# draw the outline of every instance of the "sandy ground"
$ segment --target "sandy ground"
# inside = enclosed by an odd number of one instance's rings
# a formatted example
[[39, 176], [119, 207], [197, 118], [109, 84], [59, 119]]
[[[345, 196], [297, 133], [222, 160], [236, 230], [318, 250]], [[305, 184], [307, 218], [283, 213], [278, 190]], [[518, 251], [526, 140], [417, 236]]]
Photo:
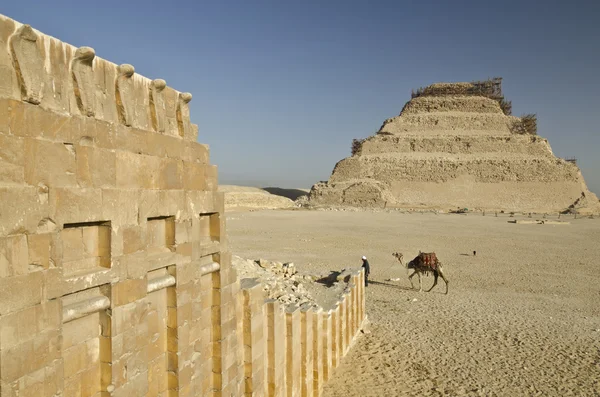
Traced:
[[[600, 219], [566, 219], [572, 223], [565, 225], [511, 224], [507, 216], [413, 214], [360, 212], [290, 211], [267, 211], [227, 213], [227, 225], [232, 252], [243, 257], [295, 262], [299, 270], [315, 271], [338, 270], [347, 266], [360, 266], [360, 256], [367, 255], [372, 267], [372, 283], [367, 290], [367, 309], [372, 333], [362, 335], [325, 387], [325, 396], [600, 396]], [[449, 295], [444, 295], [443, 281], [430, 293], [411, 290], [405, 269], [393, 260], [391, 253], [397, 250], [412, 258], [421, 250], [436, 252], [450, 281]], [[428, 289], [434, 278], [426, 277], [423, 283]], [[399, 276], [400, 281], [385, 281]]]

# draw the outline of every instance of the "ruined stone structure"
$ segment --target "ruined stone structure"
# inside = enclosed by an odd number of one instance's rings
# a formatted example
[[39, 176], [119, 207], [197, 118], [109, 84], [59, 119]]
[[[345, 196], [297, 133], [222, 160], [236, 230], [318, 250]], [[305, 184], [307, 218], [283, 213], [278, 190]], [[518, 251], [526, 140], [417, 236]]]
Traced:
[[297, 310], [282, 314], [275, 302], [266, 302], [256, 286], [244, 285], [242, 290], [232, 266], [225, 233], [222, 193], [217, 193], [217, 169], [209, 163], [208, 146], [197, 143], [198, 127], [190, 122], [188, 105], [193, 96], [170, 89], [163, 80], [149, 80], [136, 74], [132, 65], [115, 65], [97, 57], [91, 47], [75, 48], [0, 15], [0, 396], [5, 397], [173, 396], [316, 395], [358, 331], [364, 317], [364, 296], [361, 273], [355, 274], [353, 291], [330, 313]]
[[547, 140], [529, 131], [532, 119], [510, 116], [510, 104], [501, 97], [501, 80], [488, 81], [497, 96], [480, 93], [480, 86], [474, 83], [435, 84], [419, 91], [404, 107], [400, 115], [385, 121], [377, 134], [357, 143], [353, 155], [338, 162], [328, 182], [315, 184], [309, 197], [312, 205], [342, 205], [368, 207], [430, 208], [447, 210], [466, 207], [470, 209], [549, 212], [563, 211], [572, 206], [581, 211], [599, 212], [600, 208], [597, 197], [589, 191], [578, 167], [573, 163], [555, 157]]

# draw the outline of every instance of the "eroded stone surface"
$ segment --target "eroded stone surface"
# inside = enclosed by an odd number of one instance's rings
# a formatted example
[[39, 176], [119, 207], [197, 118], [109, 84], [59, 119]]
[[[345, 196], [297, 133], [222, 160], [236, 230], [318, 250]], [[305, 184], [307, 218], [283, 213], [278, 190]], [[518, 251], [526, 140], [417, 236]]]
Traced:
[[28, 25], [22, 25], [14, 34], [11, 38], [10, 42], [11, 52], [15, 69], [21, 92], [21, 99], [34, 104], [38, 104], [41, 102], [45, 76], [44, 63], [45, 59], [42, 47], [37, 33]]
[[81, 47], [76, 50], [71, 66], [73, 77], [73, 87], [78, 107], [81, 113], [86, 116], [95, 116], [95, 92], [93, 66], [93, 61], [95, 57], [95, 52], [93, 48], [89, 47]]

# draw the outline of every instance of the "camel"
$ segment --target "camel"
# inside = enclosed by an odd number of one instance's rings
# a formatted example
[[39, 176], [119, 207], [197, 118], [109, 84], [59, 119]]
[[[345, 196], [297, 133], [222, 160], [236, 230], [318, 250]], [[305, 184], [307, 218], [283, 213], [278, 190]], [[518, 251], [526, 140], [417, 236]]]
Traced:
[[[425, 253], [419, 252], [419, 255], [405, 265], [408, 273], [408, 269], [414, 269], [414, 272], [409, 276], [409, 280], [411, 283], [411, 287], [414, 288], [412, 277], [417, 273], [419, 280], [419, 292], [423, 292], [422, 288], [421, 273], [426, 274], [433, 273], [434, 277], [434, 282], [431, 288], [426, 292], [430, 292], [437, 284], [439, 275], [444, 280], [446, 287], [445, 295], [448, 293], [448, 281], [444, 274], [441, 262], [439, 262], [435, 253]], [[403, 266], [403, 254], [398, 252], [392, 254]]]

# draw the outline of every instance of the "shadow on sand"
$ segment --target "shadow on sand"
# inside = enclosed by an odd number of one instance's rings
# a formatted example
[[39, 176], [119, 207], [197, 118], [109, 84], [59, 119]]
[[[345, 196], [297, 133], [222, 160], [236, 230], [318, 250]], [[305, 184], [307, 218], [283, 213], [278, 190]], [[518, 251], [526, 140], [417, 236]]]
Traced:
[[412, 288], [398, 285], [394, 284], [386, 283], [378, 281], [373, 280], [369, 280], [369, 285], [373, 284], [374, 285], [378, 285], [395, 288], [398, 289], [408, 291], [414, 291]]
[[308, 195], [308, 192], [298, 189], [289, 189], [274, 187], [266, 187], [261, 189], [263, 189], [271, 194], [280, 196], [288, 198], [294, 201], [300, 197]]

